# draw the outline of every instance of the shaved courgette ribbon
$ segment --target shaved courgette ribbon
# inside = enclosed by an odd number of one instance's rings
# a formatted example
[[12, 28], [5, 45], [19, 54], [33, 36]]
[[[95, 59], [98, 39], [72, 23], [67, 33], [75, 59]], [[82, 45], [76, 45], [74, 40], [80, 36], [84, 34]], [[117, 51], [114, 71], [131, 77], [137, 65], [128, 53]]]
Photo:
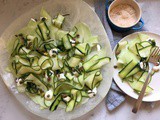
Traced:
[[[76, 24], [74, 28], [69, 31], [65, 31], [62, 29], [65, 20], [65, 16], [58, 14], [53, 20], [51, 17], [43, 8], [41, 11], [41, 18], [39, 21], [31, 19], [28, 25], [24, 28], [19, 31], [15, 37], [15, 43], [13, 46], [13, 50], [11, 55], [11, 59], [12, 69], [15, 73], [17, 78], [17, 89], [22, 92], [28, 95], [33, 101], [41, 106], [41, 108], [48, 108], [52, 111], [56, 110], [58, 106], [63, 102], [66, 106], [66, 111], [68, 112], [73, 110], [75, 106], [81, 103], [85, 97], [89, 97], [89, 91], [91, 91], [99, 85], [102, 80], [101, 67], [106, 64], [110, 62], [110, 58], [106, 56], [106, 52], [102, 49], [97, 52], [96, 47], [99, 43], [98, 42], [98, 36], [93, 36], [90, 31], [87, 25], [83, 23]], [[64, 99], [66, 97], [71, 98], [68, 101]], [[91, 53], [95, 53], [92, 56]]]

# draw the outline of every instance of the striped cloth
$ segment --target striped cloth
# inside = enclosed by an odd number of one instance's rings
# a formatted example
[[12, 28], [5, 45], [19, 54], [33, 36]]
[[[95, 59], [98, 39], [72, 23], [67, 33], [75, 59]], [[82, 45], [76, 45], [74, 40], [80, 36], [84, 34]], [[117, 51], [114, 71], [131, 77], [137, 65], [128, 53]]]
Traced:
[[[118, 36], [118, 32], [117, 35], [113, 37], [113, 33], [109, 26], [107, 21], [106, 19], [105, 4], [105, 0], [96, 0], [94, 1], [95, 5], [95, 10], [103, 24], [109, 38], [111, 45], [112, 49], [114, 48], [117, 43], [120, 39], [119, 34]], [[114, 82], [113, 82], [111, 86], [111, 88], [107, 96], [106, 95], [106, 99], [105, 102], [107, 107], [109, 111], [111, 111], [118, 107], [124, 100], [125, 102], [125, 96], [122, 92], [117, 86]]]

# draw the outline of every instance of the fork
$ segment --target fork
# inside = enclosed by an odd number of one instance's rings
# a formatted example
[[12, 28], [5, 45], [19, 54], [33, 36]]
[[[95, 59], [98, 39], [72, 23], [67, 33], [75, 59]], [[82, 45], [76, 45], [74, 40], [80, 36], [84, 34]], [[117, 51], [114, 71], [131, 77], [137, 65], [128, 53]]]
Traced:
[[149, 78], [150, 78], [153, 67], [159, 65], [158, 61], [159, 61], [160, 58], [159, 53], [160, 55], [160, 51], [159, 47], [156, 47], [151, 54], [149, 58], [149, 70], [148, 75], [145, 82], [139, 95], [138, 99], [135, 104], [132, 110], [133, 113], [137, 113], [137, 112], [139, 109], [141, 105], [143, 97], [144, 97], [145, 92], [147, 85], [148, 87]]

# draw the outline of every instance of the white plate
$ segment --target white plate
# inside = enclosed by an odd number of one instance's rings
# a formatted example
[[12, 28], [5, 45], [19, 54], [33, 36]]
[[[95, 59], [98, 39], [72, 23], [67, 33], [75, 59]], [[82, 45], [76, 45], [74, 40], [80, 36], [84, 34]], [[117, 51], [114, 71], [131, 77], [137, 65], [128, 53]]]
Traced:
[[112, 82], [113, 64], [112, 62], [107, 65], [104, 66], [102, 70], [103, 78], [104, 78], [98, 89], [98, 93], [95, 97], [91, 99], [85, 104], [78, 107], [73, 111], [68, 113], [66, 113], [64, 109], [59, 109], [54, 112], [50, 112], [49, 110], [40, 110], [38, 105], [34, 104], [29, 98], [22, 94], [19, 94], [16, 89], [15, 86], [14, 78], [12, 74], [6, 72], [5, 69], [9, 63], [9, 56], [10, 56], [6, 48], [6, 44], [12, 39], [10, 39], [15, 33], [17, 31], [26, 25], [28, 21], [32, 18], [39, 18], [40, 11], [42, 7], [46, 8], [47, 11], [53, 16], [57, 15], [57, 13], [66, 14], [70, 13], [69, 14], [71, 15], [66, 17], [67, 27], [73, 27], [76, 23], [81, 22], [88, 24], [90, 28], [93, 35], [99, 35], [100, 40], [100, 44], [101, 44], [103, 48], [106, 48], [107, 54], [107, 56], [112, 57], [112, 52], [110, 44], [107, 35], [101, 22], [94, 11], [89, 7], [89, 5], [84, 2], [80, 0], [51, 0], [38, 6], [24, 14], [13, 22], [5, 31], [2, 35], [0, 39], [0, 64], [0, 73], [3, 79], [3, 80], [9, 89], [21, 104], [29, 111], [35, 114], [44, 118], [57, 120], [66, 119], [74, 119], [83, 115], [95, 108], [104, 98], [108, 92]]
[[[148, 95], [143, 98], [143, 101], [148, 102], [156, 101], [160, 100], [160, 72], [159, 72], [154, 75], [152, 80], [150, 84], [149, 85], [154, 89], [152, 93]], [[114, 69], [114, 80], [120, 89], [128, 95], [133, 98], [136, 99], [138, 98], [138, 96], [129, 85], [130, 84], [125, 83], [127, 82], [122, 82], [122, 81], [119, 76], [118, 73], [119, 71], [116, 69]], [[138, 32], [127, 36], [120, 41], [127, 41], [125, 40], [129, 41], [133, 40], [136, 36], [137, 37], [138, 34], [141, 33], [148, 35], [156, 41], [158, 47], [159, 46], [160, 48], [160, 35], [158, 35], [153, 33], [147, 32]], [[115, 66], [117, 62], [115, 55], [114, 53], [114, 64]], [[116, 46], [114, 50], [114, 52], [115, 54], [115, 50], [117, 46]]]

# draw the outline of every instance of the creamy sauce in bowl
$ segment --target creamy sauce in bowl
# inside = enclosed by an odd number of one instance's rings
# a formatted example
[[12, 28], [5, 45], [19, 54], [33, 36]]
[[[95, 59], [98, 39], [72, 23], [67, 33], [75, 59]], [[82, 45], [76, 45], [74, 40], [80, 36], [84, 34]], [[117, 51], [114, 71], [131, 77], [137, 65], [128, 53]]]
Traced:
[[130, 27], [134, 25], [137, 21], [138, 17], [137, 19], [137, 14], [135, 9], [130, 5], [126, 4], [121, 4], [112, 8], [109, 14], [110, 14], [110, 18], [113, 23], [118, 26], [123, 27]]

